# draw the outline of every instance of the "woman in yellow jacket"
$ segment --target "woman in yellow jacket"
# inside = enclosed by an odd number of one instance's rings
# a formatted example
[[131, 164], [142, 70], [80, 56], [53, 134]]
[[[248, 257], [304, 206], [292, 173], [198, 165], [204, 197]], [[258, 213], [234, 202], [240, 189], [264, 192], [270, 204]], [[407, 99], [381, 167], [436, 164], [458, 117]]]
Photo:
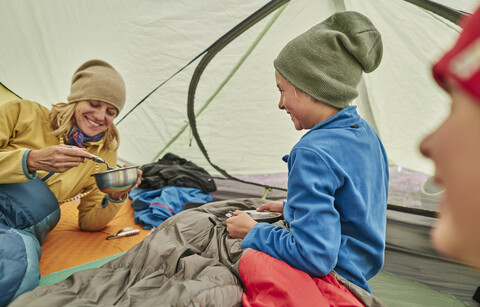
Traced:
[[67, 103], [54, 104], [50, 110], [35, 102], [24, 100], [12, 101], [0, 106], [0, 184], [27, 181], [37, 176], [43, 179], [55, 195], [60, 204], [80, 197], [79, 214], [79, 228], [85, 231], [100, 231], [114, 217], [127, 197], [126, 190], [106, 195], [98, 189], [92, 174], [106, 170], [106, 166], [91, 160], [93, 154], [105, 159], [109, 165], [116, 165], [119, 136], [113, 121], [122, 109], [125, 101], [125, 84], [119, 73], [109, 64], [100, 60], [90, 60], [80, 66], [74, 74]]
[[0, 187], [9, 187], [3, 184], [27, 182], [31, 180], [43, 180], [53, 194], [46, 190], [52, 200], [57, 199], [50, 207], [50, 202], [42, 203], [42, 195], [31, 195], [31, 201], [22, 202], [7, 193], [0, 193], [0, 284], [3, 294], [0, 298], [0, 307], [4, 305], [22, 293], [37, 287], [40, 276], [38, 262], [40, 258], [40, 248], [45, 236], [55, 225], [59, 218], [58, 204], [80, 198], [78, 223], [82, 231], [100, 231], [117, 213], [126, 199], [128, 191], [139, 185], [142, 171], [138, 171], [138, 181], [135, 187], [107, 194], [100, 191], [92, 174], [107, 170], [105, 165], [92, 161], [93, 155], [101, 157], [110, 165], [116, 165], [119, 136], [113, 121], [122, 109], [125, 101], [126, 92], [123, 77], [109, 64], [100, 60], [90, 60], [79, 67], [73, 75], [71, 87], [67, 102], [54, 104], [50, 109], [30, 100], [16, 100], [0, 105]]

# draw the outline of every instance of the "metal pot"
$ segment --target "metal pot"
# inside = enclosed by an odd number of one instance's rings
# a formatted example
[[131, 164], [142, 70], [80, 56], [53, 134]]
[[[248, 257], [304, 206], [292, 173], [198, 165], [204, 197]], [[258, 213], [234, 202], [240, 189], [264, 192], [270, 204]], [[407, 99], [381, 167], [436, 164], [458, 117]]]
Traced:
[[97, 185], [102, 192], [107, 193], [111, 193], [116, 191], [123, 190], [133, 187], [137, 182], [138, 178], [138, 174], [137, 172], [138, 166], [130, 166], [122, 168], [114, 169], [109, 169], [109, 170], [91, 175], [95, 177]]

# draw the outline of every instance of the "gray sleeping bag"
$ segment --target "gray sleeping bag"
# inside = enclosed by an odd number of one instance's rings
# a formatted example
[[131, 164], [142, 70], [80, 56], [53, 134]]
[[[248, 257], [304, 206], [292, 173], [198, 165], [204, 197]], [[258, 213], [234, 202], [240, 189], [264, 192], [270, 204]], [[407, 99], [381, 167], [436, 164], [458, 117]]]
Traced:
[[85, 306], [241, 306], [242, 288], [240, 280], [233, 272], [239, 272], [235, 268], [244, 250], [241, 249], [241, 240], [230, 238], [224, 224], [228, 211], [238, 209], [243, 210], [257, 208], [263, 200], [235, 200], [211, 203], [209, 205], [183, 211], [165, 221], [147, 237], [124, 255], [98, 268], [77, 272], [65, 280], [54, 285], [42, 286], [17, 298], [10, 306], [64, 306], [68, 305]]
[[[166, 220], [142, 241], [123, 255], [99, 267], [77, 272], [61, 282], [51, 285], [40, 286], [33, 290], [20, 296], [9, 306], [13, 307], [38, 306], [191, 306], [242, 306], [242, 296], [243, 290], [238, 270], [238, 263], [245, 250], [241, 249], [241, 239], [233, 239], [229, 236], [225, 226], [226, 215], [229, 211], [254, 209], [266, 201], [259, 199], [238, 199], [210, 203], [199, 207], [185, 210]], [[367, 306], [383, 306], [382, 302], [369, 293], [338, 275], [337, 279], [345, 285]], [[284, 221], [280, 220], [274, 224], [285, 227]]]

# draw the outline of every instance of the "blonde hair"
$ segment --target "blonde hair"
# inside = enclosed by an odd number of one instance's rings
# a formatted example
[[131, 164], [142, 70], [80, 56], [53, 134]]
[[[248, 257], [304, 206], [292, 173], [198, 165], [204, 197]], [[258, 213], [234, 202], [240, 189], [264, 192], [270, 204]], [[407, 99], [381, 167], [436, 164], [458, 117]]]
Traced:
[[[58, 103], [53, 105], [50, 112], [49, 117], [50, 123], [53, 130], [53, 134], [58, 137], [63, 137], [67, 135], [71, 128], [75, 126], [75, 118], [74, 116], [76, 107], [78, 102], [74, 102], [72, 103]], [[103, 137], [106, 148], [112, 150], [116, 150], [119, 146], [119, 134], [116, 126], [112, 123], [105, 132]]]

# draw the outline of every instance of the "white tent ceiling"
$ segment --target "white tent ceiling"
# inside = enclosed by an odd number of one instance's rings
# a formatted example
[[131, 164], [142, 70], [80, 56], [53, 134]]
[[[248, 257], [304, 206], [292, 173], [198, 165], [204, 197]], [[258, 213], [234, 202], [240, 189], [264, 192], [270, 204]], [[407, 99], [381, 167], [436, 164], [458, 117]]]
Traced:
[[[100, 58], [109, 62], [121, 72], [127, 84], [127, 103], [118, 120], [161, 84], [149, 97], [118, 124], [121, 135], [120, 160], [139, 165], [152, 162], [167, 152], [172, 152], [214, 172], [199, 150], [187, 126], [187, 94], [191, 77], [200, 59], [186, 65], [223, 35], [268, 2], [264, 0], [237, 1], [223, 0], [180, 1], [176, 0], [153, 1], [97, 0], [68, 1], [60, 0], [31, 1], [1, 0], [0, 5], [0, 56], [0, 82], [22, 97], [47, 105], [66, 100], [72, 74], [81, 63], [92, 58]], [[384, 59], [379, 68], [366, 76], [361, 88], [362, 95], [355, 103], [359, 105], [359, 110], [376, 128], [387, 150], [391, 163], [430, 174], [433, 166], [418, 153], [418, 142], [446, 116], [449, 108], [449, 98], [433, 83], [430, 73], [431, 64], [452, 44], [460, 29], [453, 23], [402, 0], [355, 0], [337, 1], [295, 0], [268, 16], [241, 35], [218, 54], [207, 67], [200, 80], [195, 97], [196, 113], [205, 103], [210, 102], [197, 119], [198, 130], [212, 161], [233, 175], [275, 173], [286, 173], [286, 166], [281, 160], [302, 134], [295, 131], [288, 116], [277, 109], [278, 95], [273, 76], [273, 60], [286, 42], [326, 18], [338, 9], [356, 10], [368, 16], [381, 32], [384, 43]], [[456, 9], [472, 12], [479, 2], [471, 0], [439, 1]]]

